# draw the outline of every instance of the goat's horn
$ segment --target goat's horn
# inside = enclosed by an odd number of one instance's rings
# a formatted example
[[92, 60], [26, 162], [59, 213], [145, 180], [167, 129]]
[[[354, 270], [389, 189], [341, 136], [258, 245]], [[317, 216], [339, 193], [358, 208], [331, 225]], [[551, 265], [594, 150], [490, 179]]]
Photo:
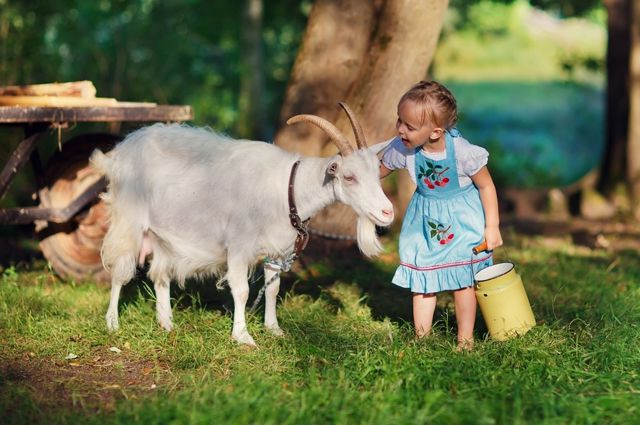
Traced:
[[356, 138], [356, 142], [359, 149], [367, 149], [367, 144], [362, 127], [358, 121], [354, 113], [351, 109], [347, 104], [343, 102], [339, 102], [339, 104], [343, 109], [346, 113], [348, 117], [352, 127], [354, 134]]
[[300, 122], [308, 122], [313, 124], [323, 130], [336, 145], [343, 156], [346, 156], [352, 153], [354, 149], [350, 144], [347, 138], [330, 122], [320, 117], [313, 115], [303, 114], [291, 117], [286, 121], [289, 125]]

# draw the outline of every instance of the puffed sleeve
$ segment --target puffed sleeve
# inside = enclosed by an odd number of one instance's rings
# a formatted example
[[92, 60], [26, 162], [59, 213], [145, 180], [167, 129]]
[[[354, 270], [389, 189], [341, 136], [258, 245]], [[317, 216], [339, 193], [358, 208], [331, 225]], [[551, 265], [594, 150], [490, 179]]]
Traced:
[[406, 168], [406, 164], [407, 150], [399, 137], [395, 137], [391, 142], [386, 148], [383, 153], [381, 159], [382, 164], [389, 170], [393, 170], [402, 168]]
[[464, 175], [471, 176], [475, 175], [482, 167], [486, 166], [488, 162], [489, 154], [487, 150], [480, 146], [474, 145], [470, 143], [464, 138], [456, 138], [456, 157], [462, 172]]

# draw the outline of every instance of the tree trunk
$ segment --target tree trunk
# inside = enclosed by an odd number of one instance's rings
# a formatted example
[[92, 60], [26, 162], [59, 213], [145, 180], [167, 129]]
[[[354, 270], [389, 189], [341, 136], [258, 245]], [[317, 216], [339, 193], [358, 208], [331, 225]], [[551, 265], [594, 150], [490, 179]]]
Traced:
[[631, 191], [632, 207], [636, 219], [640, 220], [640, 2], [633, 0], [630, 26], [631, 30], [630, 74], [630, 101], [629, 122], [628, 145], [627, 153], [628, 161], [628, 179]]
[[[434, 53], [448, 4], [448, 0], [431, 0], [343, 1], [317, 0], [314, 4], [302, 48], [297, 58], [281, 117], [283, 121], [295, 113], [312, 113], [331, 120], [348, 138], [353, 139], [351, 129], [346, 116], [338, 111], [336, 105], [341, 99], [347, 102], [358, 116], [370, 145], [395, 136], [396, 107], [400, 96], [414, 83], [425, 77]], [[295, 130], [298, 137], [292, 134], [294, 127], [280, 129], [275, 140], [278, 145], [310, 155], [333, 155], [337, 150], [321, 133], [299, 124]], [[355, 213], [345, 206], [338, 204], [324, 210], [312, 220], [311, 227], [318, 232], [339, 237], [353, 237], [355, 233]], [[397, 212], [403, 212], [413, 187], [408, 176], [400, 173], [398, 197], [402, 199], [401, 203], [396, 202]], [[347, 10], [366, 9], [364, 17], [357, 16], [358, 25], [343, 16], [345, 10], [335, 11], [338, 3]], [[328, 66], [328, 60], [335, 60], [333, 49], [338, 50], [340, 57], [349, 58], [348, 63], [343, 59]], [[324, 29], [315, 26], [321, 19], [330, 22], [330, 28]], [[311, 49], [313, 45], [323, 47]]]
[[262, 30], [263, 4], [261, 0], [245, 0], [243, 23], [243, 70], [242, 74], [239, 101], [239, 111], [238, 134], [242, 137], [264, 140], [265, 132], [265, 124], [266, 120], [263, 100], [264, 96], [264, 64], [261, 38]]
[[316, 0], [313, 4], [304, 37], [292, 70], [280, 115], [279, 128], [274, 139], [276, 144], [288, 150], [314, 156], [320, 156], [327, 141], [323, 132], [315, 127], [304, 125], [286, 126], [286, 120], [295, 114], [308, 113], [317, 115], [333, 122], [339, 113], [337, 102], [345, 99], [346, 94], [354, 83], [366, 58], [378, 8], [376, 1], [340, 0]]
[[606, 61], [607, 75], [605, 151], [599, 181], [597, 187], [599, 191], [606, 195], [611, 194], [617, 182], [625, 181], [627, 161], [625, 157], [629, 124], [629, 63], [630, 41], [630, 17], [631, 6], [629, 0], [605, 0], [608, 13], [608, 36]]

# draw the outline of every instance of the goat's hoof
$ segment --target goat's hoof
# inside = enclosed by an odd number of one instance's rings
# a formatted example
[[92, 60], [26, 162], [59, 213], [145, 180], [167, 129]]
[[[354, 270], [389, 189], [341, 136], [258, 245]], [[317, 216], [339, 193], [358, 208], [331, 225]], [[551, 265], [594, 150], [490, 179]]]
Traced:
[[173, 325], [171, 320], [166, 321], [162, 320], [161, 322], [159, 319], [159, 323], [162, 328], [167, 332], [171, 332], [173, 329]]
[[107, 328], [109, 332], [114, 332], [118, 330], [119, 329], [119, 325], [118, 316], [116, 315], [107, 314], [106, 317], [106, 322]]
[[237, 336], [236, 334], [232, 334], [232, 339], [237, 342], [237, 343], [254, 347], [258, 347], [257, 346], [254, 340], [249, 333], [245, 330], [246, 331], [240, 332]]
[[265, 325], [265, 328], [273, 335], [278, 337], [282, 337], [286, 335], [285, 334], [283, 330], [277, 325], [273, 326]]

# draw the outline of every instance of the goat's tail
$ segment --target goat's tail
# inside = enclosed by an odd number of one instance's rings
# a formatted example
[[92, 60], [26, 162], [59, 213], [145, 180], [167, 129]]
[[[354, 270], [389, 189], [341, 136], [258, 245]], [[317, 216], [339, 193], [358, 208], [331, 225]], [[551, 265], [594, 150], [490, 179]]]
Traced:
[[109, 176], [111, 169], [111, 159], [109, 156], [98, 149], [95, 149], [92, 153], [89, 159], [90, 165], [100, 173]]
[[119, 204], [123, 202], [114, 202], [113, 190], [116, 171], [112, 153], [105, 153], [95, 148], [89, 159], [91, 166], [98, 172], [106, 176], [108, 180], [107, 191], [99, 195], [106, 205], [109, 227], [102, 242], [101, 253], [103, 267], [111, 273], [113, 279], [126, 283], [135, 275], [137, 254], [140, 250], [143, 230], [135, 225], [135, 215], [129, 216], [137, 208], [126, 208], [127, 204], [125, 199], [125, 207]]
[[107, 190], [100, 194], [99, 197], [103, 200], [107, 207], [108, 215], [111, 215], [112, 191], [113, 186], [112, 177], [112, 161], [111, 155], [104, 153], [98, 149], [94, 149], [89, 158], [90, 165], [99, 173], [107, 177], [108, 181]]

